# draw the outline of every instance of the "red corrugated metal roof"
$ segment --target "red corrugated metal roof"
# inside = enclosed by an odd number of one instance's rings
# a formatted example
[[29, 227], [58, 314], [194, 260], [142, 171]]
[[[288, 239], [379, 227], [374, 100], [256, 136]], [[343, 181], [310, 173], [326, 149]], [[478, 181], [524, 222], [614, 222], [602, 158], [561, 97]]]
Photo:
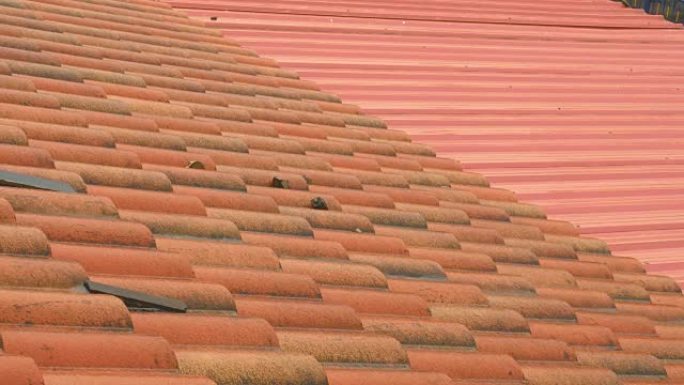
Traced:
[[679, 26], [608, 0], [546, 1], [354, 1], [237, 1], [171, 0], [172, 5], [201, 20], [218, 19], [209, 23], [308, 78], [388, 121], [392, 127], [408, 131], [415, 140], [428, 144], [441, 154], [460, 160], [466, 169], [484, 173], [495, 186], [514, 189], [521, 199], [542, 205], [552, 217], [573, 221], [583, 232], [607, 240], [615, 251], [627, 252], [649, 263], [655, 270], [680, 276], [679, 264], [667, 265], [680, 258], [684, 249], [684, 146], [682, 128], [684, 121], [684, 90], [681, 83], [684, 35]]

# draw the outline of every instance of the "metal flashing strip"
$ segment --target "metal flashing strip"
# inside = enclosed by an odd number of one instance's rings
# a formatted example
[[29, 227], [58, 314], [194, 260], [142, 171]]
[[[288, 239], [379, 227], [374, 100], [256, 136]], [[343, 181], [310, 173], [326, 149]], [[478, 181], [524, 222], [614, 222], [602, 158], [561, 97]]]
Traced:
[[187, 305], [182, 301], [167, 297], [152, 295], [115, 286], [108, 285], [87, 280], [84, 284], [87, 290], [92, 293], [99, 294], [108, 294], [116, 297], [122, 300], [126, 306], [130, 309], [145, 311], [159, 311], [178, 312], [185, 313], [187, 310]]
[[73, 193], [77, 191], [70, 185], [66, 183], [58, 181], [37, 177], [29, 175], [12, 172], [4, 170], [0, 170], [0, 186], [15, 187], [36, 189], [53, 191]]

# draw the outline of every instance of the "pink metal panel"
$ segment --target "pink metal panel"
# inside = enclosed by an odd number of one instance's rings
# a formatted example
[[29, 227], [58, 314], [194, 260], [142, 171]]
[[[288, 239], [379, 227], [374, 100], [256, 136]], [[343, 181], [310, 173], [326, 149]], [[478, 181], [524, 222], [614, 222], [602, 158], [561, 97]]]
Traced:
[[167, 0], [171, 5], [213, 25], [253, 49], [275, 59], [331, 91], [388, 121], [392, 128], [408, 131], [414, 138], [463, 163], [465, 168], [486, 174], [493, 185], [513, 189], [521, 199], [542, 205], [552, 217], [571, 220], [586, 234], [607, 240], [616, 254], [628, 254], [645, 260], [654, 272], [671, 274], [684, 282], [684, 263], [677, 262], [684, 250], [684, 92], [682, 81], [684, 74], [684, 35], [679, 26], [608, 0], [532, 1], [397, 0], [314, 0], [242, 1], [228, 0]]

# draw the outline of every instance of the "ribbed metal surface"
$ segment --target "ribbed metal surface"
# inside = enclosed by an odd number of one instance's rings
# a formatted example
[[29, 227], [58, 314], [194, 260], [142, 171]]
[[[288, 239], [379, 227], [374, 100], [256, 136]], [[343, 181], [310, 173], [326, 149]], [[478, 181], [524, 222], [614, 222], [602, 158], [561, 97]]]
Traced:
[[195, 17], [207, 21], [253, 49], [279, 60], [282, 64], [390, 122], [392, 127], [408, 131], [415, 139], [463, 162], [466, 168], [486, 174], [494, 185], [516, 190], [521, 199], [542, 205], [554, 217], [570, 220], [580, 226], [583, 233], [609, 240], [614, 252], [633, 255], [658, 265], [651, 268], [674, 275], [679, 264], [669, 265], [667, 261], [680, 259], [684, 244], [684, 169], [682, 64], [684, 35], [677, 25], [607, 0], [551, 2], [513, 1], [389, 1], [375, 0], [339, 1], [178, 1], [170, 3]]

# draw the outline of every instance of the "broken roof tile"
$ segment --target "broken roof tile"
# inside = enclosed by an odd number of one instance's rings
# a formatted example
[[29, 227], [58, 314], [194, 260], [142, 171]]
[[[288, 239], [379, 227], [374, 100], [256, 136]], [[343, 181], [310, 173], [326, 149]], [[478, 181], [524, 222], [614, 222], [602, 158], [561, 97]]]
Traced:
[[190, 310], [199, 310], [230, 311], [235, 310], [235, 304], [232, 296], [230, 292], [220, 285], [198, 281], [193, 279], [187, 279], [147, 277], [122, 277], [116, 276], [92, 275], [92, 279], [96, 282], [162, 297], [167, 297], [180, 300], [184, 302]]

